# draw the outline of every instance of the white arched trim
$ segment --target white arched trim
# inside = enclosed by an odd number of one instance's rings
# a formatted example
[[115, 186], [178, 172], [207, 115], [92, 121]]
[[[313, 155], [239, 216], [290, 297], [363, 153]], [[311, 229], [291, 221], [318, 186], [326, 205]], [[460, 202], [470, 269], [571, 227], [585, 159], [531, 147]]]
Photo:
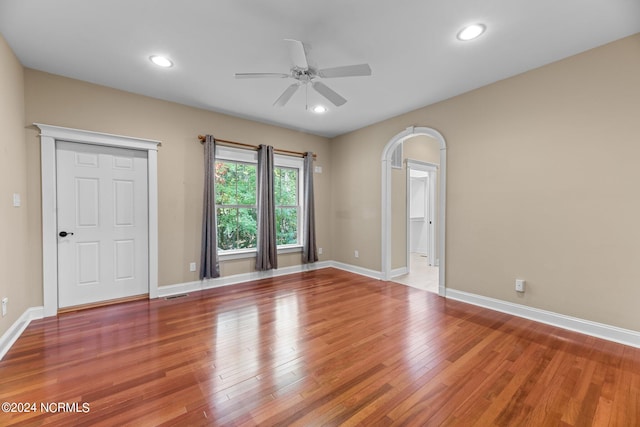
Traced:
[[99, 145], [148, 151], [148, 199], [149, 279], [149, 298], [156, 298], [158, 294], [158, 211], [157, 151], [160, 141], [122, 136], [34, 123], [40, 129], [41, 157], [42, 211], [43, 269], [43, 288], [44, 316], [56, 316], [58, 308], [58, 280], [57, 251], [56, 170], [56, 141], [61, 141]]
[[422, 135], [431, 137], [440, 144], [440, 195], [438, 211], [438, 232], [439, 272], [439, 295], [445, 296], [445, 268], [446, 264], [445, 239], [446, 224], [445, 220], [446, 196], [446, 142], [442, 134], [434, 129], [427, 127], [417, 127], [411, 126], [394, 136], [386, 145], [382, 154], [382, 240], [381, 244], [382, 252], [382, 278], [389, 281], [391, 277], [391, 202], [391, 158], [395, 149], [406, 140], [412, 137]]

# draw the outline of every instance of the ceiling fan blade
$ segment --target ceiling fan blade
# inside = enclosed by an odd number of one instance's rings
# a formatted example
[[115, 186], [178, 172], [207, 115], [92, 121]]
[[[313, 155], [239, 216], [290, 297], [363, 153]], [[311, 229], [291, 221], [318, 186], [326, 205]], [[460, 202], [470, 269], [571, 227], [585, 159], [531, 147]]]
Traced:
[[358, 76], [371, 76], [371, 69], [369, 64], [358, 64], [354, 65], [344, 66], [322, 69], [318, 71], [318, 76], [325, 78], [347, 77]]
[[285, 39], [285, 41], [288, 41], [290, 46], [290, 54], [294, 67], [296, 67], [303, 70], [307, 70], [309, 67], [304, 46], [304, 45], [301, 41], [290, 39]]
[[237, 79], [254, 78], [285, 78], [290, 77], [290, 74], [280, 73], [235, 73], [235, 78]]
[[273, 105], [283, 107], [290, 99], [295, 93], [297, 90], [299, 86], [296, 82], [287, 88], [274, 103]]
[[347, 100], [337, 93], [321, 82], [315, 81], [312, 84], [313, 89], [314, 89], [320, 94], [326, 98], [336, 106], [340, 106], [347, 102]]

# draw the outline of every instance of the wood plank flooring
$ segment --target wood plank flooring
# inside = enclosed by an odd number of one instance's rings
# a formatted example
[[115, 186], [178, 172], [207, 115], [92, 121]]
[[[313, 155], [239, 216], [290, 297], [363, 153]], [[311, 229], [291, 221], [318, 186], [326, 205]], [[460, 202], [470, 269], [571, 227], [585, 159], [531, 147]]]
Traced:
[[334, 269], [324, 269], [211, 290], [169, 300], [139, 301], [66, 314], [33, 322], [0, 363], [0, 402], [37, 404], [35, 412], [0, 412], [0, 425], [156, 426], [168, 425], [303, 426], [329, 425], [572, 426], [640, 426], [640, 350], [439, 297], [431, 293], [394, 283], [375, 280]]

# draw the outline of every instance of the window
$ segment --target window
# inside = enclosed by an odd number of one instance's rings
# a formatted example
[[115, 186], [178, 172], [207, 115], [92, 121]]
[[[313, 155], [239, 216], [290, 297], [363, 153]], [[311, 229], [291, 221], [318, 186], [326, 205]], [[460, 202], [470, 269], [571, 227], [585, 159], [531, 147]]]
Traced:
[[281, 167], [274, 166], [274, 187], [275, 199], [276, 221], [276, 241], [278, 246], [296, 244], [298, 243], [299, 203], [298, 191], [299, 183], [299, 172], [297, 168]]
[[[215, 175], [216, 179], [216, 199], [218, 247], [222, 253], [254, 252], [257, 242], [257, 153], [252, 151], [219, 146], [216, 149]], [[274, 193], [276, 213], [276, 241], [279, 248], [301, 246], [300, 232], [302, 221], [302, 180], [303, 159], [288, 156], [274, 155]]]
[[215, 167], [216, 171], [216, 205], [218, 240], [218, 248], [224, 250], [256, 248], [257, 222], [256, 185], [256, 165], [226, 160], [228, 161], [216, 161]]

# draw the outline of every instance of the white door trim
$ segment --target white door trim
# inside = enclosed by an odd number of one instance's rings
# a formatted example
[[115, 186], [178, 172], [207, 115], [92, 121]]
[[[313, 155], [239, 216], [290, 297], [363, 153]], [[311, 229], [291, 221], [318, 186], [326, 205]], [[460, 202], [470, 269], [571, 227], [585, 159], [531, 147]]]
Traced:
[[40, 129], [41, 153], [42, 216], [43, 270], [43, 284], [44, 316], [56, 316], [58, 308], [58, 273], [57, 256], [56, 171], [56, 141], [60, 140], [68, 142], [84, 143], [114, 147], [134, 149], [147, 151], [148, 171], [148, 176], [149, 276], [149, 298], [156, 298], [158, 294], [158, 212], [157, 151], [160, 141], [129, 137], [34, 123]]
[[410, 126], [390, 139], [384, 148], [382, 154], [381, 219], [382, 236], [381, 243], [382, 277], [385, 281], [391, 279], [391, 183], [391, 160], [392, 154], [396, 147], [411, 137], [421, 135], [426, 135], [436, 140], [440, 145], [440, 169], [439, 182], [440, 186], [438, 214], [438, 224], [439, 280], [439, 295], [445, 296], [445, 260], [446, 200], [446, 142], [442, 134], [433, 128]]

